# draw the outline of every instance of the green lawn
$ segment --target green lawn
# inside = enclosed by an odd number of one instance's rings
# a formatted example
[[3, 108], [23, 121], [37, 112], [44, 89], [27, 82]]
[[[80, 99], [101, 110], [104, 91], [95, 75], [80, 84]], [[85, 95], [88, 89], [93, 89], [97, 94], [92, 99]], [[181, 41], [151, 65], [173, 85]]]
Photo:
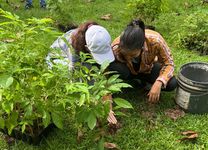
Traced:
[[[160, 103], [150, 109], [145, 100], [144, 96], [139, 88], [125, 90], [122, 93], [118, 94], [128, 100], [135, 108], [126, 112], [129, 116], [125, 117], [117, 117], [122, 126], [117, 132], [118, 133], [112, 135], [108, 134], [105, 137], [104, 141], [115, 143], [122, 150], [200, 150], [204, 150], [208, 149], [208, 115], [194, 115], [186, 113], [185, 116], [174, 121], [167, 117], [164, 113], [166, 109], [175, 107], [174, 98], [175, 92], [168, 93], [162, 92]], [[68, 18], [68, 23], [73, 22], [78, 24], [88, 20], [94, 20], [107, 28], [113, 39], [119, 35], [125, 27], [128, 22], [133, 18], [133, 10], [126, 6], [130, 0], [70, 0], [70, 2], [62, 7], [64, 13], [69, 15]], [[10, 147], [4, 140], [4, 135], [1, 133], [0, 142], [0, 149], [2, 150], [6, 149], [23, 150], [69, 150], [98, 150], [98, 142], [96, 141], [97, 135], [100, 131], [98, 129], [91, 131], [85, 128], [84, 136], [80, 143], [76, 142], [77, 133], [74, 121], [70, 118], [70, 114], [66, 114], [66, 118], [64, 128], [64, 130], [55, 129], [49, 133], [48, 137], [42, 140], [41, 144], [38, 146], [34, 146], [18, 141]], [[200, 56], [197, 52], [188, 50], [179, 46], [175, 41], [178, 36], [172, 37], [168, 30], [164, 30], [161, 20], [157, 20], [154, 24], [158, 30], [166, 39], [174, 57], [176, 68], [176, 75], [181, 66], [186, 63], [194, 61], [199, 61], [208, 62], [208, 56]], [[56, 18], [59, 22], [62, 20], [61, 16], [57, 19], [57, 16], [49, 11], [49, 9], [44, 10], [39, 8], [38, 1], [34, 1], [34, 8], [30, 10], [24, 10], [24, 4], [19, 0], [10, 0], [11, 5], [10, 6], [4, 1], [0, 4], [2, 8], [18, 15], [23, 19], [34, 17], [40, 18], [47, 17]], [[178, 139], [182, 138], [180, 131], [191, 130], [198, 132], [199, 136], [196, 141], [191, 141], [177, 142]], [[193, 12], [197, 9], [195, 8], [208, 10], [206, 6], [200, 4], [197, 0], [193, 0], [197, 6], [191, 7], [188, 12]], [[108, 21], [102, 20], [99, 18], [106, 14], [112, 14], [112, 19]], [[179, 24], [184, 20], [176, 20], [175, 22], [170, 18], [172, 24]], [[155, 115], [151, 116], [145, 115], [145, 112], [151, 112]], [[183, 10], [183, 6], [179, 4], [178, 8], [181, 12]], [[48, 47], [54, 41], [47, 41]], [[169, 22], [168, 17], [164, 21]], [[182, 14], [186, 14], [185, 10]], [[186, 0], [182, 0], [181, 1], [186, 2]]]

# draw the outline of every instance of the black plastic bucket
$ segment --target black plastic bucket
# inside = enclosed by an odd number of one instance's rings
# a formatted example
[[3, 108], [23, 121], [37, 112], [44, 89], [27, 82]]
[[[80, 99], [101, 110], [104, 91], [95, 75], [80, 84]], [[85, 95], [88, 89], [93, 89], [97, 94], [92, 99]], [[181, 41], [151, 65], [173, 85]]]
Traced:
[[178, 83], [179, 85], [176, 92], [176, 103], [181, 107], [187, 112], [194, 113], [202, 114], [203, 113], [208, 113], [208, 63], [198, 62], [192, 62], [186, 64], [181, 67], [178, 76]]

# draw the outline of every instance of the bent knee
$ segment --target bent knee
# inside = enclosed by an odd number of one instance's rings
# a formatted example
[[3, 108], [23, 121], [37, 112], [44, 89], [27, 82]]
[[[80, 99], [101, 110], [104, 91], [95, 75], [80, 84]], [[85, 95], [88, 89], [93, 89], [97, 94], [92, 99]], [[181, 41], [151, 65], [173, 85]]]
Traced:
[[174, 77], [173, 77], [168, 81], [165, 91], [173, 91], [175, 88], [176, 90], [176, 88], [178, 85], [177, 79]]

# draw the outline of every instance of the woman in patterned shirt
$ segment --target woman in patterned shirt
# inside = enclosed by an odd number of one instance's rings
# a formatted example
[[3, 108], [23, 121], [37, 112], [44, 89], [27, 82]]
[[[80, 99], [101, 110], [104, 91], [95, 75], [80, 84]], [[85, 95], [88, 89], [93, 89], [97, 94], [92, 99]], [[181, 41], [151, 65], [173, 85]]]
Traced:
[[177, 86], [177, 79], [173, 76], [174, 70], [174, 65], [173, 58], [171, 54], [170, 50], [162, 36], [158, 33], [152, 30], [146, 29], [143, 21], [139, 20], [133, 20], [125, 29], [121, 36], [117, 37], [112, 43], [112, 47], [116, 60], [112, 65], [111, 63], [109, 70], [117, 71], [122, 79], [127, 80], [135, 79], [139, 79], [143, 82], [153, 84], [148, 94], [148, 101], [152, 103], [158, 102], [160, 97], [161, 89], [166, 91], [170, 91], [174, 90]]

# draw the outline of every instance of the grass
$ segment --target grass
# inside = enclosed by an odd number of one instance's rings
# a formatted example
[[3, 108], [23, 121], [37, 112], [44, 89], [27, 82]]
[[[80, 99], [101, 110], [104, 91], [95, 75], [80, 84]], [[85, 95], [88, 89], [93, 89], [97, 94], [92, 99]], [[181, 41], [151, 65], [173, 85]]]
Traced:
[[[141, 93], [141, 90], [136, 88], [131, 90], [125, 91], [128, 94], [118, 94], [130, 101], [135, 109], [127, 111], [128, 117], [118, 117], [119, 121], [121, 122], [122, 126], [115, 135], [105, 135], [105, 141], [115, 143], [122, 150], [191, 150], [189, 149], [198, 150], [204, 150], [208, 149], [208, 126], [207, 128], [208, 120], [208, 115], [193, 115], [187, 113], [184, 117], [174, 121], [167, 117], [164, 112], [166, 109], [175, 107], [174, 99], [175, 92], [168, 93], [166, 92], [162, 92], [161, 100], [159, 104], [156, 105], [154, 109], [150, 108], [145, 101]], [[87, 20], [94, 20], [107, 28], [113, 39], [119, 35], [123, 30], [127, 23], [131, 20], [133, 11], [127, 7], [128, 0], [96, 0], [89, 2], [86, 0], [70, 0], [69, 4], [62, 7], [62, 8], [67, 15], [69, 22], [74, 22], [77, 24], [81, 23]], [[86, 129], [84, 137], [80, 143], [77, 143], [76, 138], [77, 134], [75, 125], [70, 117], [70, 114], [66, 114], [65, 125], [64, 130], [60, 130], [56, 129], [50, 133], [48, 137], [42, 140], [41, 144], [38, 146], [29, 145], [18, 140], [13, 146], [8, 146], [3, 139], [4, 135], [1, 134], [0, 143], [0, 149], [25, 150], [58, 150], [56, 149], [65, 150], [96, 150], [98, 146], [96, 139], [99, 129], [91, 131]], [[163, 34], [168, 43], [168, 44], [172, 51], [176, 67], [176, 75], [183, 64], [194, 61], [199, 61], [208, 62], [208, 56], [199, 56], [197, 52], [187, 50], [179, 46], [170, 35], [168, 31], [161, 28], [160, 19], [156, 25], [155, 23], [156, 28]], [[13, 0], [11, 6], [5, 3], [6, 2], [1, 3], [2, 8], [18, 15], [23, 19], [34, 17], [40, 18], [45, 17], [55, 17], [59, 21], [63, 20], [60, 16], [58, 17], [47, 9], [45, 10], [39, 8], [38, 1], [34, 1], [34, 8], [30, 10], [24, 10], [24, 3], [22, 3], [18, 0]], [[180, 132], [186, 130], [191, 130], [196, 131], [200, 134], [196, 141], [177, 142], [178, 139], [182, 138]], [[108, 13], [112, 14], [112, 19], [108, 21], [101, 20], [100, 17]], [[146, 116], [142, 113], [154, 110], [154, 117], [152, 118]], [[189, 12], [195, 11], [196, 7], [192, 8], [189, 8]], [[183, 10], [183, 6], [179, 6], [179, 11]], [[15, 5], [19, 5], [18, 9], [14, 9]], [[169, 22], [168, 17], [164, 21]], [[176, 20], [175, 24], [181, 24]], [[54, 41], [49, 41], [46, 43], [51, 43]], [[203, 7], [199, 5], [198, 8]]]

